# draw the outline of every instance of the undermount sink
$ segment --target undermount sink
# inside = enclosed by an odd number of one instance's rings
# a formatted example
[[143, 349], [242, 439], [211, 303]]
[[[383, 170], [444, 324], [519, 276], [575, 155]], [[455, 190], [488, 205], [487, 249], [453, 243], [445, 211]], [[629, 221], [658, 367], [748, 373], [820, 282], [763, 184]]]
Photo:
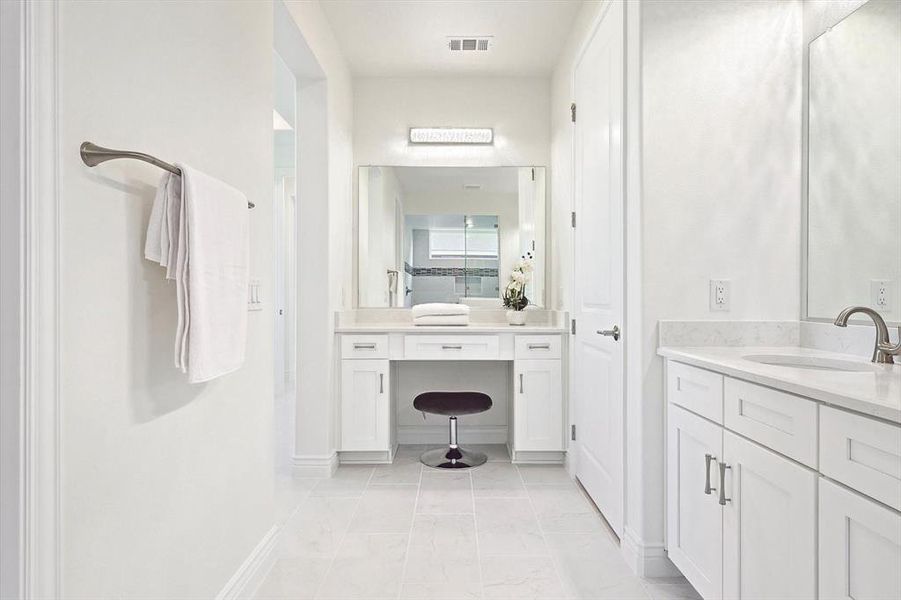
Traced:
[[876, 364], [824, 357], [793, 355], [749, 355], [742, 358], [762, 364], [812, 370], [843, 372], [876, 372], [878, 368]]

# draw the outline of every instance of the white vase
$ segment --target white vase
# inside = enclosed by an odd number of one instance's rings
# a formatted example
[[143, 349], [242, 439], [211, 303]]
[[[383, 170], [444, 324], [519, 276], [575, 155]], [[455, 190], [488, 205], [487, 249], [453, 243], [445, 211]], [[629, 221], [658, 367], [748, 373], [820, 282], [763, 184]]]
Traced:
[[524, 311], [508, 310], [506, 313], [506, 318], [509, 324], [509, 325], [520, 326], [525, 326], [526, 316]]

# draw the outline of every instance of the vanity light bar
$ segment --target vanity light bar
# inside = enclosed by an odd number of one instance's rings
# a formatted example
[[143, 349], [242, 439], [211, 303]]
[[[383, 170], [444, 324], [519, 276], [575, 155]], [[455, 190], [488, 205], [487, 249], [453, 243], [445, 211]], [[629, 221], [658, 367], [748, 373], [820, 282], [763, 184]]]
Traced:
[[409, 128], [409, 140], [411, 144], [475, 144], [488, 145], [493, 144], [493, 128], [464, 128], [438, 127], [436, 128]]

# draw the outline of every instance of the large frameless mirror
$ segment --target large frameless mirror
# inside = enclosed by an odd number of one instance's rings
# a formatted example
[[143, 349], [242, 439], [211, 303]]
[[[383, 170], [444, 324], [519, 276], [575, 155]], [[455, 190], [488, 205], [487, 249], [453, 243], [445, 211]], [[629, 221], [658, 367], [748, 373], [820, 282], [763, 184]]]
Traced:
[[532, 304], [543, 307], [545, 291], [545, 169], [540, 167], [419, 167], [364, 166], [359, 168], [358, 271], [359, 307], [403, 307], [432, 302], [466, 303], [478, 307], [501, 307], [501, 295], [514, 267], [523, 256], [531, 255], [534, 271], [526, 293]]
[[870, 0], [809, 44], [808, 192], [807, 197], [807, 297], [806, 316], [811, 319], [832, 319], [847, 305], [867, 305], [882, 313], [887, 321], [901, 322], [901, 141], [901, 4], [895, 0]]

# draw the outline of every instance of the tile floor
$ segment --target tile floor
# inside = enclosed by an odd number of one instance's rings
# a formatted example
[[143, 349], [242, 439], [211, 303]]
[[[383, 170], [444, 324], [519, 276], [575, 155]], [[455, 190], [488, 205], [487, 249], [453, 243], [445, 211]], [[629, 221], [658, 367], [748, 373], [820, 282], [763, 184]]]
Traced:
[[277, 508], [286, 520], [274, 567], [257, 592], [257, 600], [378, 600], [503, 600], [538, 599], [651, 600], [700, 598], [684, 579], [644, 580], [633, 575], [622, 559], [617, 543], [596, 509], [561, 466], [512, 466], [503, 446], [477, 447], [489, 454], [490, 463], [467, 471], [441, 471], [422, 466], [417, 459], [426, 446], [402, 446], [392, 466], [342, 466], [332, 479], [282, 479]]

